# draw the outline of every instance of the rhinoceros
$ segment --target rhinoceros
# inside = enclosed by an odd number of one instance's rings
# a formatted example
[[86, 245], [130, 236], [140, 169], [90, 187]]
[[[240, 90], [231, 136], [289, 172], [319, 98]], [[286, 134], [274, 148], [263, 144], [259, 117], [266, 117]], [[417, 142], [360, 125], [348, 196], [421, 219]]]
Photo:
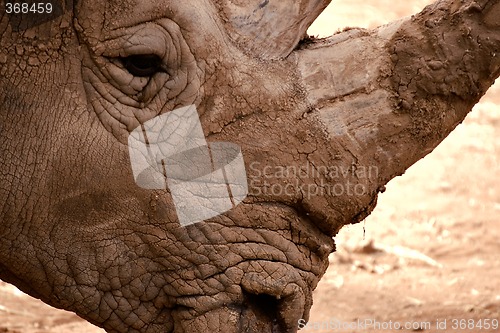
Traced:
[[0, 278], [55, 307], [67, 309], [110, 332], [297, 332], [299, 322], [307, 322], [313, 292], [328, 266], [328, 255], [336, 249], [332, 237], [345, 225], [360, 222], [371, 213], [387, 183], [434, 149], [463, 119], [500, 74], [500, 0], [440, 0], [418, 14], [372, 30], [349, 29], [324, 39], [309, 38], [306, 31], [331, 0], [212, 0], [190, 1], [151, 0], [67, 0], [39, 2], [4, 1], [0, 17]]

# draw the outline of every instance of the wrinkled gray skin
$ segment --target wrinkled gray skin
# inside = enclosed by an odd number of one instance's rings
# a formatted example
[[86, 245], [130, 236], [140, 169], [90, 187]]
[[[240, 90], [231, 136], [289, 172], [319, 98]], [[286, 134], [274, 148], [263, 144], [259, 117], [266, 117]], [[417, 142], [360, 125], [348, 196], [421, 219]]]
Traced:
[[[305, 164], [308, 154], [320, 146], [321, 136], [301, 145], [309, 130], [316, 133], [315, 125], [300, 119], [308, 107], [300, 100], [303, 94], [287, 61], [264, 63], [254, 57], [244, 55], [227, 37], [215, 6], [208, 2], [166, 2], [156, 9], [154, 3], [123, 1], [113, 3], [79, 2], [78, 7], [52, 22], [52, 29], [42, 26], [12, 34], [5, 15], [0, 26], [2, 50], [9, 56], [1, 68], [0, 117], [0, 278], [16, 284], [29, 293], [52, 305], [70, 310], [110, 331], [127, 332], [232, 332], [240, 331], [271, 332], [271, 326], [286, 332], [296, 328], [298, 319], [306, 317], [311, 303], [311, 293], [327, 266], [327, 256], [334, 249], [332, 240], [294, 210], [301, 194], [284, 200], [270, 196], [249, 196], [245, 202], [223, 216], [184, 228], [179, 225], [169, 194], [165, 191], [143, 190], [135, 184], [131, 169], [127, 144], [128, 134], [141, 123], [159, 114], [192, 104], [197, 106], [208, 141], [229, 141], [242, 146], [246, 161], [280, 165]], [[165, 71], [148, 78], [133, 77], [118, 59], [134, 54], [155, 54], [162, 58]], [[320, 154], [330, 155], [326, 147]]]
[[[288, 176], [269, 180], [269, 184], [295, 184], [292, 191], [278, 196], [265, 190], [255, 166], [337, 166], [345, 168], [369, 166], [371, 160], [384, 161], [385, 154], [364, 156], [331, 139], [316, 118], [307, 114], [317, 107], [308, 102], [293, 50], [318, 11], [314, 10], [307, 21], [289, 38], [282, 38], [283, 45], [260, 40], [261, 51], [251, 46], [252, 38], [238, 38], [226, 19], [239, 16], [220, 7], [229, 1], [79, 1], [73, 9], [67, 0], [61, 16], [43, 24], [16, 32], [5, 14], [0, 20], [0, 278], [54, 306], [70, 310], [111, 332], [295, 332], [299, 318], [307, 319], [312, 300], [311, 294], [327, 267], [327, 257], [335, 248], [331, 237], [345, 224], [360, 221], [373, 207], [378, 191], [389, 180], [422, 156], [391, 158], [395, 166], [405, 159], [406, 165], [364, 178], [350, 173], [341, 181], [364, 185], [365, 192], [356, 196], [307, 195], [303, 186], [332, 180], [318, 172], [309, 177]], [[127, 144], [128, 134], [144, 122], [166, 112], [193, 104], [197, 107], [208, 142], [226, 141], [241, 145], [252, 191], [244, 202], [224, 215], [184, 228], [179, 225], [169, 191], [142, 189], [134, 183]], [[143, 77], [136, 76], [123, 59], [138, 54], [154, 55], [161, 59], [161, 68]], [[446, 124], [452, 128], [460, 121], [455, 119]], [[259, 35], [250, 29], [249, 36]], [[325, 81], [325, 86], [338, 84]]]

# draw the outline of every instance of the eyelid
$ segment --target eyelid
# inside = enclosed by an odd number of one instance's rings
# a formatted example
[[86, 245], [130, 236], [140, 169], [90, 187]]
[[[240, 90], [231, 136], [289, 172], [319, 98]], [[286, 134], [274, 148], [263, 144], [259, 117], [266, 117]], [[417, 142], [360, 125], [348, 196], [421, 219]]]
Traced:
[[101, 45], [102, 52], [96, 52], [105, 57], [112, 58], [124, 58], [135, 55], [143, 55], [152, 54], [156, 55], [162, 59], [166, 57], [169, 47], [169, 42], [167, 39], [168, 34], [158, 33], [158, 25], [154, 24], [153, 26], [149, 25], [145, 26], [137, 27], [136, 31], [133, 31], [131, 36], [129, 32], [126, 36], [121, 35], [111, 39], [104, 41]]
[[108, 76], [113, 79], [111, 82], [116, 82], [116, 86], [129, 95], [133, 96], [137, 94], [143, 90], [149, 82], [149, 78], [145, 77], [135, 77], [131, 74], [127, 72], [124, 72], [121, 64], [117, 62], [112, 62], [106, 69]]

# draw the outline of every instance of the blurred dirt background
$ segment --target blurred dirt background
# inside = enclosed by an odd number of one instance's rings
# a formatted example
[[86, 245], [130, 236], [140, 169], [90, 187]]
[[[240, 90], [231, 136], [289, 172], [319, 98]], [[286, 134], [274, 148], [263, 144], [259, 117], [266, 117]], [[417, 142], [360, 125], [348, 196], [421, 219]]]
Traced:
[[[432, 332], [500, 332], [500, 329], [478, 327], [490, 320], [500, 320], [500, 89], [495, 86], [462, 124], [431, 154], [410, 168], [405, 175], [392, 181], [381, 196], [376, 210], [364, 223], [344, 228], [336, 238], [338, 249], [330, 258], [331, 266], [315, 293], [315, 302], [311, 313], [310, 324], [302, 331], [319, 333], [334, 332], [392, 332], [400, 323], [403, 327], [399, 332], [423, 331]], [[54, 309], [22, 293], [15, 288], [0, 281], [0, 333], [91, 333], [104, 332], [70, 313]], [[419, 0], [401, 1], [377, 0], [335, 0], [309, 31], [311, 35], [327, 36], [345, 27], [374, 27], [417, 12], [432, 1]], [[475, 328], [455, 329], [453, 319], [473, 319]], [[339, 324], [351, 325], [349, 329], [338, 329]], [[362, 326], [369, 321], [376, 322], [375, 326]], [[441, 330], [436, 325], [436, 319], [441, 323]]]

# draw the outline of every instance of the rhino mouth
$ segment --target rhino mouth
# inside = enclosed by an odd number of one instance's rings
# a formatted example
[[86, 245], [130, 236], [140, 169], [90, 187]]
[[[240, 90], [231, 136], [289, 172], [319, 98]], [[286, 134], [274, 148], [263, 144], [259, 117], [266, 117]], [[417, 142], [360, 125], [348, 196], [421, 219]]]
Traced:
[[[210, 321], [226, 322], [230, 323], [229, 327], [224, 327], [224, 331], [233, 332], [296, 332], [299, 320], [303, 319], [307, 320], [312, 302], [311, 290], [306, 281], [295, 268], [287, 266], [283, 263], [264, 261], [256, 261], [251, 263], [246, 262], [230, 269], [242, 271], [241, 283], [232, 287], [234, 294], [224, 293], [212, 296], [208, 295], [182, 298], [178, 300], [178, 305], [172, 313], [173, 325], [171, 332], [197, 332], [202, 328], [210, 327]], [[280, 274], [280, 278], [273, 279], [268, 273], [273, 271]], [[198, 309], [197, 304], [203, 304], [203, 310]]]
[[[225, 332], [261, 332], [297, 332], [299, 320], [308, 320], [312, 301], [312, 293], [328, 265], [328, 256], [335, 248], [333, 239], [321, 231], [305, 213], [299, 212], [286, 205], [273, 203], [264, 205], [242, 205], [258, 214], [260, 209], [273, 212], [277, 218], [273, 221], [270, 216], [266, 216], [267, 225], [260, 225], [260, 219], [252, 219], [253, 215], [247, 216], [253, 226], [239, 230], [240, 226], [226, 225], [228, 232], [246, 233], [247, 242], [228, 244], [235, 247], [240, 259], [219, 270], [216, 274], [200, 276], [202, 282], [209, 286], [219, 285], [220, 291], [191, 295], [184, 295], [176, 299], [176, 303], [171, 312], [173, 326], [171, 332], [197, 332], [211, 326], [209, 322], [226, 322], [231, 324], [223, 326]], [[188, 233], [202, 232], [207, 235], [209, 228], [216, 228], [220, 223], [205, 222], [201, 224], [186, 227]], [[234, 221], [238, 212], [226, 214], [227, 221]], [[254, 242], [252, 234], [261, 236], [261, 242]], [[224, 237], [225, 231], [224, 227], [218, 231]], [[218, 248], [216, 242], [209, 247]]]

